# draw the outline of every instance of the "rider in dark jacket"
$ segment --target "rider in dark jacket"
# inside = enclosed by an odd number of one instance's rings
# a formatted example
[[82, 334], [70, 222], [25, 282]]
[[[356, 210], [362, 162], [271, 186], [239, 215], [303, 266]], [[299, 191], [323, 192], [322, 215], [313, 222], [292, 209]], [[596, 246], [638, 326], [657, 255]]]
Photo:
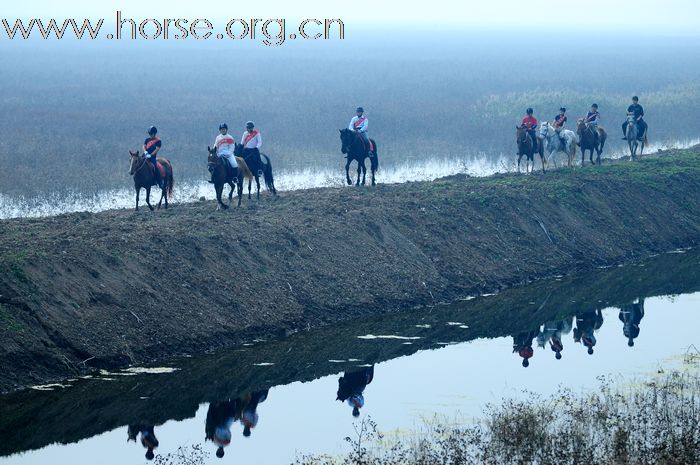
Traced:
[[[648, 127], [646, 123], [643, 119], [644, 115], [644, 111], [643, 107], [638, 103], [639, 99], [636, 95], [632, 99], [632, 105], [629, 106], [627, 112], [628, 115], [633, 115], [638, 127], [638, 137], [641, 141], [643, 139], [646, 133]], [[628, 121], [625, 121], [622, 126], [624, 136], [622, 140], [627, 140], [626, 134], [628, 123]]]

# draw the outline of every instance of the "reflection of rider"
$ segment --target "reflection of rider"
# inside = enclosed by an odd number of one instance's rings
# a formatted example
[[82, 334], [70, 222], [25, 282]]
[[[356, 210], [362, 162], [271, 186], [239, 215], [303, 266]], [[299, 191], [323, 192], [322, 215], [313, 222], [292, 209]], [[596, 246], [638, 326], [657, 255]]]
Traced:
[[[232, 136], [228, 132], [228, 127], [226, 123], [222, 123], [219, 127], [220, 134], [216, 137], [214, 144], [217, 156], [221, 157], [226, 161], [231, 168], [235, 168], [238, 166], [234, 156], [235, 141]], [[210, 169], [212, 176], [209, 182], [213, 184], [213, 175], [214, 171], [212, 166]]]
[[343, 376], [339, 378], [338, 383], [337, 399], [343, 402], [347, 401], [348, 405], [352, 408], [352, 415], [357, 418], [360, 414], [360, 410], [364, 405], [364, 400], [363, 393], [366, 386], [372, 382], [374, 374], [374, 364], [370, 367], [365, 367], [360, 370], [351, 372], [344, 372]]
[[155, 126], [151, 126], [148, 131], [149, 137], [145, 139], [143, 148], [146, 158], [152, 165], [154, 173], [154, 178], [159, 187], [163, 188], [162, 181], [160, 177], [160, 173], [157, 167], [157, 155], [163, 145], [161, 139], [156, 136], [157, 132], [157, 128]]
[[594, 103], [591, 108], [586, 117], [584, 121], [587, 127], [591, 128], [594, 136], [594, 145], [598, 144], [599, 135], [598, 130], [598, 126], [600, 117], [600, 113], [598, 111], [598, 105]]
[[546, 322], [537, 337], [538, 346], [544, 348], [548, 340], [551, 348], [555, 353], [555, 356], [557, 360], [562, 358], [561, 352], [563, 351], [563, 346], [562, 337], [572, 331], [572, 318], [562, 320]]
[[244, 158], [247, 160], [251, 159], [254, 161], [253, 165], [260, 167], [262, 166], [261, 156], [259, 150], [262, 145], [262, 140], [260, 132], [251, 120], [246, 123], [246, 131], [242, 134], [241, 143], [243, 145], [244, 153]]
[[634, 339], [638, 337], [640, 330], [639, 325], [644, 315], [644, 298], [639, 298], [636, 303], [627, 304], [620, 307], [619, 318], [623, 323], [623, 333], [626, 338], [628, 338], [628, 346], [634, 346]]
[[141, 437], [140, 441], [143, 447], [147, 449], [145, 456], [147, 460], [153, 460], [154, 456], [154, 450], [159, 446], [159, 442], [155, 435], [153, 425], [128, 425], [128, 437], [127, 442], [131, 440], [135, 441], [140, 432]]
[[522, 124], [526, 129], [531, 138], [533, 143], [534, 151], [537, 151], [538, 147], [538, 141], [536, 131], [537, 127], [539, 123], [537, 119], [533, 115], [533, 109], [529, 107], [526, 111], [526, 117], [522, 120]]
[[594, 333], [597, 330], [603, 325], [603, 318], [601, 310], [591, 311], [576, 315], [576, 327], [574, 330], [574, 342], [580, 342], [588, 348], [588, 354], [592, 355], [594, 352], [594, 347], [597, 342]]
[[535, 330], [536, 331], [520, 332], [517, 336], [513, 336], [513, 352], [519, 354], [523, 358], [522, 365], [524, 367], [529, 367], [529, 359], [535, 354], [532, 347], [533, 341], [538, 335], [539, 331]]
[[358, 134], [362, 141], [366, 150], [369, 150], [370, 145], [367, 134], [368, 126], [368, 121], [364, 114], [364, 110], [361, 106], [356, 109], [356, 115], [351, 120], [348, 128]]
[[248, 438], [251, 434], [251, 429], [256, 428], [259, 418], [259, 417], [256, 411], [258, 404], [263, 402], [266, 400], [269, 390], [267, 390], [252, 392], [248, 401], [243, 409], [241, 417], [241, 421], [244, 426], [243, 435]]
[[205, 426], [205, 439], [213, 442], [217, 447], [216, 456], [221, 459], [224, 455], [224, 448], [230, 444], [231, 440], [231, 426], [241, 415], [240, 400], [227, 401], [209, 405]]
[[[632, 99], [632, 105], [629, 106], [627, 112], [628, 116], [633, 116], [633, 119], [637, 122], [638, 132], [638, 139], [643, 140], [645, 134], [648, 127], [646, 123], [643, 119], [644, 115], [644, 111], [643, 107], [638, 103], [639, 99], [636, 95]], [[622, 126], [624, 136], [622, 140], [627, 140], [627, 129], [629, 122], [627, 119]]]

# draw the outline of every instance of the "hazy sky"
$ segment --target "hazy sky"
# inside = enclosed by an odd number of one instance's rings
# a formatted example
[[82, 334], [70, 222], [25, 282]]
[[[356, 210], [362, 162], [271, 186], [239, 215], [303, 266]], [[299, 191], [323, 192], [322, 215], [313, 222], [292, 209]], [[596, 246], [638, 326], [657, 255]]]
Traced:
[[639, 32], [640, 26], [646, 33], [697, 33], [700, 25], [700, 2], [696, 0], [616, 0], [600, 2], [589, 2], [578, 0], [497, 0], [470, 2], [463, 0], [435, 0], [429, 1], [383, 0], [359, 2], [354, 6], [354, 2], [332, 0], [312, 0], [239, 2], [204, 0], [197, 1], [173, 0], [109, 0], [97, 2], [93, 0], [73, 0], [62, 2], [51, 0], [26, 0], [19, 2], [4, 2], [1, 15], [6, 19], [39, 17], [46, 18], [86, 17], [111, 19], [117, 9], [136, 19], [155, 18], [206, 18], [213, 21], [223, 18], [253, 17], [266, 18], [340, 18], [350, 25], [376, 21], [393, 25], [411, 22], [422, 22], [424, 27], [438, 29], [445, 26], [490, 27], [525, 27], [535, 24], [541, 33], [543, 28], [578, 30], [588, 28], [592, 31], [601, 29]]

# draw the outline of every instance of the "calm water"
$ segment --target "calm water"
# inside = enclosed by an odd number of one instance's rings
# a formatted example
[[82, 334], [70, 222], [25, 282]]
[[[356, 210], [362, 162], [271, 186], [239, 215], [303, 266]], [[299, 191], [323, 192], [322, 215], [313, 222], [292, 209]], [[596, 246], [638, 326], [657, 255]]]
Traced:
[[[600, 375], [627, 379], [678, 365], [682, 355], [699, 341], [700, 314], [700, 251], [678, 251], [653, 258], [640, 265], [601, 270], [584, 276], [554, 279], [495, 295], [470, 299], [448, 306], [407, 311], [256, 344], [220, 354], [188, 359], [144, 373], [127, 372], [105, 373], [93, 379], [74, 380], [48, 390], [32, 390], [0, 398], [0, 465], [81, 464], [147, 464], [141, 438], [159, 446], [153, 450], [157, 460], [183, 446], [200, 445], [208, 455], [206, 463], [284, 464], [293, 462], [296, 454], [344, 452], [348, 447], [342, 438], [353, 435], [352, 405], [337, 400], [340, 376], [344, 378], [343, 394], [362, 394], [364, 403], [359, 418], [370, 416], [388, 435], [409, 435], [437, 414], [467, 422], [479, 417], [485, 403], [530, 392], [552, 393], [561, 385], [580, 391], [597, 386]], [[217, 443], [226, 445], [224, 458], [216, 458]], [[251, 427], [249, 438], [244, 436], [244, 423]], [[560, 348], [561, 360], [551, 347]], [[523, 368], [523, 355], [530, 363]]]

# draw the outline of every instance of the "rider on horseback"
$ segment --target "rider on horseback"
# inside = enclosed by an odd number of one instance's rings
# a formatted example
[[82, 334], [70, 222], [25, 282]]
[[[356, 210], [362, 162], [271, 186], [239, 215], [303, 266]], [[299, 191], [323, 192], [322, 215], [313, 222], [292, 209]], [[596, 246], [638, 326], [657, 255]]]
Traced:
[[157, 132], [157, 128], [155, 126], [151, 126], [148, 131], [149, 137], [145, 139], [143, 149], [146, 158], [152, 165], [154, 173], [154, 179], [161, 189], [163, 188], [163, 180], [160, 176], [159, 170], [157, 166], [157, 155], [161, 148], [162, 144], [161, 139], [156, 136]]
[[566, 115], [566, 108], [562, 107], [559, 114], [555, 116], [554, 120], [553, 125], [561, 143], [562, 147], [566, 147], [566, 142], [561, 136], [561, 132], [569, 118]]
[[[226, 123], [222, 123], [219, 127], [220, 134], [216, 137], [214, 145], [216, 149], [216, 153], [218, 157], [222, 157], [228, 164], [230, 168], [237, 168], [237, 163], [234, 155], [235, 141], [232, 136], [228, 132], [228, 127]], [[213, 167], [210, 167], [211, 175], [211, 179], [207, 182], [214, 183], [214, 171]]]
[[536, 152], [538, 145], [538, 141], [536, 131], [538, 124], [537, 118], [533, 116], [534, 111], [531, 107], [526, 110], [526, 117], [522, 120], [522, 124], [526, 129], [532, 140], [534, 149]]
[[248, 163], [248, 165], [258, 166], [258, 167], [262, 166], [262, 162], [259, 149], [262, 145], [262, 141], [260, 131], [256, 129], [254, 124], [251, 120], [246, 123], [246, 130], [243, 134], [241, 143], [244, 149], [244, 157], [246, 160], [253, 159], [255, 163]]
[[349, 127], [349, 129], [357, 133], [361, 139], [368, 152], [370, 152], [370, 156], [372, 156], [372, 152], [370, 149], [370, 142], [367, 135], [368, 125], [368, 121], [364, 114], [364, 110], [361, 106], [356, 109], [356, 115], [351, 120]]
[[[643, 107], [638, 103], [639, 99], [636, 95], [632, 99], [632, 105], [628, 106], [627, 115], [630, 116], [634, 116], [634, 120], [636, 121], [638, 129], [638, 138], [640, 141], [645, 139], [644, 138], [648, 127], [646, 123], [643, 119], [644, 113]], [[627, 131], [628, 121], [625, 121], [622, 126], [624, 136], [622, 140], [627, 140]]]
[[584, 122], [588, 128], [592, 129], [594, 136], [594, 144], [597, 145], [599, 140], [598, 123], [599, 125], [600, 114], [598, 111], [598, 105], [594, 103], [591, 108], [584, 120]]

